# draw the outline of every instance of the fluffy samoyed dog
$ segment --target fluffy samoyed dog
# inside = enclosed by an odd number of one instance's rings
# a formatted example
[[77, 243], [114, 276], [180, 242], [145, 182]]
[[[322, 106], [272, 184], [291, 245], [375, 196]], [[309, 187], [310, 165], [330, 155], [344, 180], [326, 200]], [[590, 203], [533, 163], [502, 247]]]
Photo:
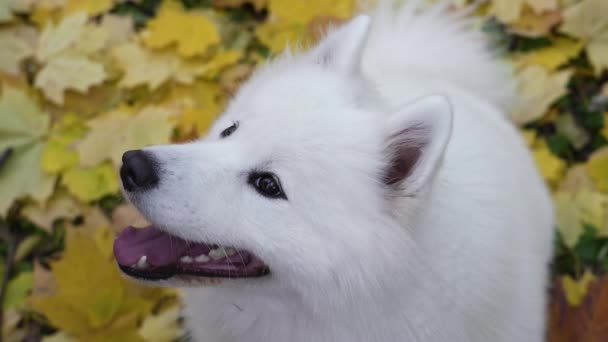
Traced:
[[427, 7], [414, 2], [399, 6], [386, 1], [368, 15], [362, 15], [331, 31], [316, 47], [296, 56], [286, 53], [261, 68], [245, 83], [205, 138], [186, 144], [149, 147], [124, 153], [121, 174], [125, 195], [154, 225], [144, 229], [127, 228], [116, 238], [115, 260], [126, 275], [150, 284], [185, 287], [185, 313], [194, 340], [207, 342], [442, 341], [510, 342], [543, 341], [547, 279], [552, 247], [553, 214], [550, 196], [519, 133], [506, 116], [515, 98], [509, 69], [500, 63], [465, 14], [451, 12], [445, 3]]

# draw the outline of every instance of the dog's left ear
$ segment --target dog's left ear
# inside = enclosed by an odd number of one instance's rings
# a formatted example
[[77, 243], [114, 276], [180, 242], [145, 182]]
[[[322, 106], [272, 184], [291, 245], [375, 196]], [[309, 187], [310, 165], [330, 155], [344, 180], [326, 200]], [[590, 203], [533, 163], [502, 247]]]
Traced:
[[370, 18], [365, 15], [359, 15], [343, 25], [332, 31], [315, 47], [311, 51], [307, 53], [307, 58], [311, 59], [314, 63], [329, 65], [340, 71], [347, 73], [357, 72], [360, 67], [362, 55], [370, 25]]
[[452, 124], [452, 111], [450, 103], [446, 97], [438, 95], [431, 95], [406, 105], [391, 116], [387, 122], [387, 136], [386, 153], [388, 157], [387, 165], [383, 174], [383, 180], [386, 185], [404, 191], [406, 195], [413, 195], [432, 178], [442, 159], [447, 144], [451, 136]]

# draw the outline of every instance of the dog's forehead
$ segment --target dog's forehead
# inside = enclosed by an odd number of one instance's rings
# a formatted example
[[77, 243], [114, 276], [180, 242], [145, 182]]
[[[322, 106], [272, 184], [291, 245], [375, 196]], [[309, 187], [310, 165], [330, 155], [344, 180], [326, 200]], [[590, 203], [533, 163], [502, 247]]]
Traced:
[[291, 69], [281, 68], [275, 73], [268, 70], [258, 75], [245, 84], [229, 106], [226, 117], [227, 121], [239, 121], [249, 126], [255, 126], [257, 130], [267, 131], [276, 134], [278, 130], [283, 130], [292, 136], [296, 137], [301, 134], [308, 137], [326, 134], [336, 135], [343, 131], [352, 131], [348, 126], [360, 126], [362, 122], [379, 120], [370, 117], [369, 109], [360, 107], [360, 95], [354, 81], [345, 77], [339, 76], [320, 67], [311, 66]]

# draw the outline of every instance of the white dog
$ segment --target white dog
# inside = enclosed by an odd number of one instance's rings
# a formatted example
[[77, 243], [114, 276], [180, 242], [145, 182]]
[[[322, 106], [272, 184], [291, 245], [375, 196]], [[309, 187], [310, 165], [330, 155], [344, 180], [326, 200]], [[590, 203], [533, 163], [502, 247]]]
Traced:
[[259, 70], [242, 88], [204, 139], [187, 144], [150, 147], [125, 153], [121, 173], [125, 194], [155, 226], [144, 229], [127, 228], [115, 241], [115, 256], [124, 273], [155, 285], [186, 286], [185, 311], [194, 340], [209, 342], [439, 341], [516, 342], [543, 341], [548, 267], [552, 250], [553, 213], [550, 197], [520, 136], [505, 116], [514, 94], [509, 69], [501, 65], [463, 14], [450, 12], [445, 4], [423, 9], [414, 3], [398, 6], [384, 3], [369, 16], [359, 16], [329, 33], [319, 45], [298, 57], [287, 53]]

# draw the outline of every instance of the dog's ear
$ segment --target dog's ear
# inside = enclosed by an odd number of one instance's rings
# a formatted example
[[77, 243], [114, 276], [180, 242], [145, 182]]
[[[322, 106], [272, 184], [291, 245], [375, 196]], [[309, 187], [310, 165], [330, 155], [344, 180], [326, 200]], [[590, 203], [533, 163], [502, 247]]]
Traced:
[[351, 20], [347, 23], [330, 32], [322, 41], [307, 54], [307, 58], [315, 63], [328, 65], [340, 71], [348, 73], [357, 72], [360, 67], [362, 55], [370, 25], [370, 18], [365, 15], [359, 15]]
[[407, 195], [413, 195], [432, 177], [441, 161], [446, 146], [451, 136], [452, 122], [452, 112], [450, 103], [444, 96], [432, 95], [418, 100], [405, 106], [388, 118], [387, 125], [387, 150], [388, 162], [383, 174], [383, 180], [386, 185], [405, 191]]

